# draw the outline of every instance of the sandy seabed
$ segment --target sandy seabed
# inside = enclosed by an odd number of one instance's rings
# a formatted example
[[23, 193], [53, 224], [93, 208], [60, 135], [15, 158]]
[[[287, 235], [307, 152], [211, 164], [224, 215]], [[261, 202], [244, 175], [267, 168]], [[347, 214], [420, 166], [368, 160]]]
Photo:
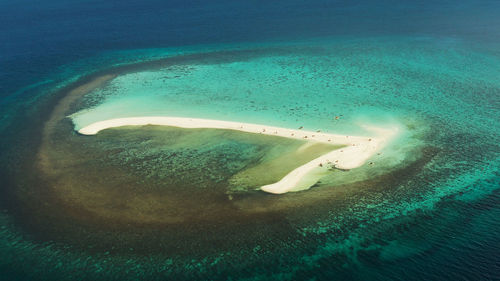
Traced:
[[148, 116], [150, 117], [135, 117], [111, 119], [97, 122], [81, 128], [78, 132], [84, 135], [94, 135], [104, 129], [126, 126], [158, 125], [185, 128], [205, 128], [235, 130], [244, 132], [276, 136], [309, 141], [310, 142], [323, 143], [335, 145], [344, 145], [345, 147], [335, 149], [293, 170], [276, 183], [262, 186], [261, 190], [275, 194], [282, 194], [288, 192], [306, 190], [315, 184], [325, 173], [329, 168], [336, 168], [346, 170], [352, 169], [362, 166], [371, 157], [385, 146], [391, 140], [396, 136], [399, 130], [397, 127], [391, 128], [384, 128], [369, 126], [363, 127], [375, 135], [370, 137], [360, 136], [351, 136], [307, 131], [299, 129], [291, 129], [255, 124], [216, 120], [193, 118]]

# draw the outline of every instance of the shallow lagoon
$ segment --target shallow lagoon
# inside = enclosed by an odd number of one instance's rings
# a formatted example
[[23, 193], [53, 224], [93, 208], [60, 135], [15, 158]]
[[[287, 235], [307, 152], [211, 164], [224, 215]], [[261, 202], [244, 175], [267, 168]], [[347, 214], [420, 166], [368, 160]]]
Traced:
[[[396, 263], [421, 259], [446, 246], [439, 240], [427, 239], [426, 233], [445, 235], [459, 223], [467, 224], [453, 207], [475, 216], [467, 205], [480, 207], [495, 199], [498, 180], [498, 95], [500, 87], [498, 57], [471, 49], [457, 42], [427, 38], [401, 39], [353, 40], [267, 47], [233, 52], [201, 53], [197, 58], [139, 71], [127, 71], [102, 88], [93, 91], [66, 113], [81, 112], [73, 116], [77, 126], [101, 119], [139, 115], [171, 115], [234, 120], [356, 134], [363, 133], [357, 123], [398, 124], [405, 128], [405, 134], [376, 160], [377, 169], [357, 171], [360, 181], [348, 182], [349, 174], [339, 172], [309, 191], [272, 198], [256, 192], [236, 194], [230, 201], [227, 192], [207, 193], [206, 189], [217, 190], [217, 175], [227, 180], [227, 171], [240, 171], [239, 163], [255, 159], [259, 145], [232, 140], [191, 151], [177, 147], [183, 153], [178, 160], [186, 164], [195, 152], [198, 160], [191, 169], [211, 168], [209, 173], [201, 173], [187, 181], [209, 183], [192, 203], [198, 207], [205, 202], [231, 202], [231, 208], [248, 211], [245, 216], [237, 216], [234, 210], [207, 205], [202, 217], [213, 219], [191, 223], [192, 227], [166, 220], [164, 214], [170, 210], [149, 208], [152, 201], [136, 202], [137, 210], [119, 204], [98, 206], [96, 197], [83, 209], [74, 203], [87, 197], [66, 191], [62, 197], [52, 193], [44, 194], [48, 206], [33, 204], [53, 183], [32, 191], [30, 184], [16, 179], [19, 201], [32, 207], [23, 217], [34, 216], [38, 222], [25, 219], [24, 229], [33, 236], [25, 241], [10, 227], [3, 227], [3, 244], [13, 263], [18, 259], [30, 260], [38, 265], [31, 269], [18, 265], [21, 270], [54, 274], [85, 268], [96, 278], [133, 279], [137, 277], [172, 276], [181, 279], [236, 276], [303, 278], [320, 271], [328, 278], [334, 275], [361, 279], [375, 265], [398, 271]], [[65, 118], [52, 136], [54, 144], [65, 144], [59, 152], [83, 153], [93, 165], [64, 165], [68, 162], [54, 161], [66, 170], [68, 166], [77, 174], [79, 168], [102, 167], [124, 169], [107, 181], [115, 183], [123, 181], [123, 185], [111, 186], [107, 198], [131, 198], [123, 202], [134, 202], [134, 191], [121, 188], [141, 179], [151, 184], [137, 187], [155, 189], [163, 180], [169, 152], [153, 141], [152, 133], [166, 142], [165, 129], [150, 128], [149, 133], [126, 129], [107, 132], [92, 140], [73, 133], [73, 124]], [[89, 195], [99, 194], [98, 186], [87, 184]], [[92, 217], [86, 210], [111, 210]], [[165, 219], [141, 224], [149, 216]], [[64, 177], [54, 177], [46, 181], [64, 182]], [[173, 186], [181, 187], [182, 179], [178, 179]], [[195, 211], [188, 216], [195, 218], [201, 213]], [[134, 219], [123, 215], [126, 208]], [[73, 157], [85, 164], [85, 157]], [[383, 169], [384, 163], [390, 163], [388, 171]], [[249, 151], [246, 155], [234, 151]]]

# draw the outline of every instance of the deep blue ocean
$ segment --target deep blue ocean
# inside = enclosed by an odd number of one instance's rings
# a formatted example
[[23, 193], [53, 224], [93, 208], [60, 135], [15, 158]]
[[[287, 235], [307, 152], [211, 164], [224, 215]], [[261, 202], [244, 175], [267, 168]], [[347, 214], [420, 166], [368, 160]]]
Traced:
[[[155, 1], [102, 1], [86, 0], [64, 1], [0, 0], [0, 196], [0, 280], [293, 280], [500, 280], [500, 86], [493, 76], [500, 71], [500, 1], [493, 0], [433, 1], [382, 0], [378, 1], [313, 0], [263, 1]], [[401, 40], [425, 40], [438, 51], [453, 50], [461, 60], [454, 69], [461, 73], [461, 82], [481, 81], [485, 84], [470, 83], [463, 96], [443, 94], [444, 98], [468, 104], [466, 114], [478, 113], [477, 126], [468, 130], [454, 119], [447, 124], [446, 118], [432, 117], [439, 140], [434, 146], [451, 142], [450, 157], [436, 158], [448, 168], [437, 171], [432, 168], [419, 174], [417, 187], [425, 186], [426, 177], [437, 195], [431, 199], [433, 207], [400, 214], [384, 224], [369, 226], [366, 231], [371, 236], [354, 258], [345, 253], [335, 254], [328, 249], [330, 240], [317, 233], [314, 239], [326, 241], [320, 248], [315, 242], [308, 253], [307, 239], [289, 242], [282, 253], [265, 254], [266, 266], [252, 260], [260, 260], [257, 253], [245, 267], [228, 264], [207, 268], [203, 261], [186, 264], [184, 268], [169, 260], [163, 268], [145, 250], [138, 254], [119, 254], [109, 256], [109, 251], [84, 251], [75, 246], [76, 242], [61, 235], [39, 234], [38, 224], [51, 225], [50, 217], [41, 216], [31, 219], [28, 214], [38, 206], [16, 205], [19, 194], [32, 194], [28, 186], [16, 171], [34, 158], [30, 145], [36, 145], [36, 134], [24, 127], [24, 120], [44, 119], [44, 107], [54, 102], [58, 90], [86, 75], [118, 65], [163, 58], [167, 54], [238, 48], [244, 49], [256, 45], [305, 44], [322, 40], [375, 41], [385, 50]], [[432, 198], [429, 194], [401, 194], [405, 189], [396, 187], [390, 192], [398, 202], [404, 198]], [[461, 128], [456, 135], [445, 133], [447, 126]], [[372, 244], [387, 246], [382, 254]], [[431, 183], [436, 177], [445, 189]], [[416, 80], [425, 75], [410, 73]], [[172, 272], [167, 269], [172, 263], [177, 267]], [[447, 186], [464, 185], [454, 190]], [[486, 73], [484, 79], [473, 76]], [[457, 108], [449, 116], [461, 113]], [[287, 248], [301, 248], [295, 252]], [[449, 183], [446, 173], [449, 168]]]

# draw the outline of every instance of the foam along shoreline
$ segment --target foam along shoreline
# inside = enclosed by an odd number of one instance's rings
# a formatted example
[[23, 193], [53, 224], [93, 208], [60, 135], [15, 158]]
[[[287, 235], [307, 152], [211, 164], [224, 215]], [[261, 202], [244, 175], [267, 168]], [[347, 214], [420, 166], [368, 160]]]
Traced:
[[205, 119], [174, 117], [130, 117], [105, 120], [94, 123], [79, 129], [79, 133], [85, 135], [94, 135], [104, 129], [127, 126], [159, 125], [186, 128], [203, 128], [235, 130], [244, 132], [268, 135], [339, 145], [345, 145], [345, 147], [331, 151], [295, 169], [289, 173], [278, 182], [260, 187], [263, 191], [275, 194], [281, 194], [292, 191], [297, 191], [309, 189], [313, 185], [332, 167], [345, 170], [356, 168], [361, 166], [372, 156], [380, 150], [392, 139], [398, 134], [399, 127], [386, 128], [363, 126], [367, 130], [374, 133], [374, 137], [358, 136], [352, 136], [315, 132], [298, 129], [291, 129], [255, 124], [226, 121]]

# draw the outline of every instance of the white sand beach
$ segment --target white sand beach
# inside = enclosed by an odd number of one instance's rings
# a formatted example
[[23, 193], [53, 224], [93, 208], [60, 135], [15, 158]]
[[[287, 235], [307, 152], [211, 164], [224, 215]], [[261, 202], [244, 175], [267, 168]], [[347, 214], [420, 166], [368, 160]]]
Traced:
[[135, 117], [111, 119], [97, 122], [81, 128], [78, 132], [84, 135], [94, 135], [105, 129], [126, 126], [158, 125], [185, 128], [206, 128], [235, 130], [244, 132], [268, 135], [339, 145], [345, 145], [345, 147], [331, 151], [295, 169], [289, 173], [278, 182], [260, 187], [263, 191], [275, 194], [282, 194], [287, 192], [305, 190], [314, 185], [331, 167], [346, 170], [352, 169], [362, 166], [371, 157], [379, 151], [398, 134], [399, 128], [395, 127], [387, 128], [364, 126], [367, 131], [371, 132], [374, 136], [353, 136], [307, 131], [299, 129], [290, 129], [257, 124], [205, 119], [174, 117], [165, 117], [153, 116], [151, 117]]

